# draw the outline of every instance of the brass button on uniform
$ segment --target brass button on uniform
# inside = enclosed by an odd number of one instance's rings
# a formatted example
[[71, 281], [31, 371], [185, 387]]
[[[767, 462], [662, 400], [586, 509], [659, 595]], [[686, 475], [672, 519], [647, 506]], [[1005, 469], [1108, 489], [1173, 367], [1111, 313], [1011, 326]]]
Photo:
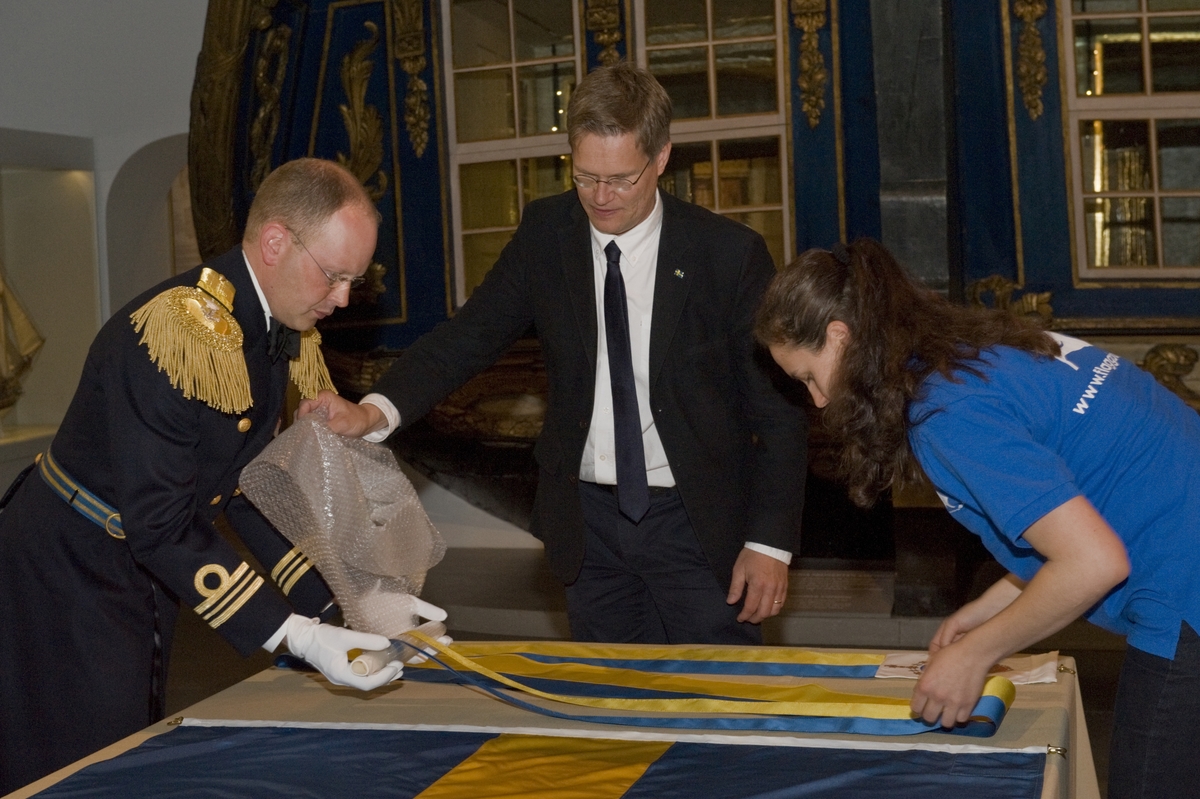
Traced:
[[219, 504], [222, 498], [222, 495], [218, 494], [210, 501], [210, 505], [215, 505]]
[[244, 433], [250, 430], [252, 425], [251, 421], [247, 418], [243, 418], [238, 421], [237, 427], [238, 431]]

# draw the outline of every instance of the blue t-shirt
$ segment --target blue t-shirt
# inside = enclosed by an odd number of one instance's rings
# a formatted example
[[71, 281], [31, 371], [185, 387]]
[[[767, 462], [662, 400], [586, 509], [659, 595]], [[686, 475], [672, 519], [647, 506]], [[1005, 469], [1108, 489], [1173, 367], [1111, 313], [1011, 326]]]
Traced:
[[1024, 531], [1050, 511], [1078, 495], [1087, 497], [1123, 541], [1131, 562], [1131, 575], [1084, 616], [1105, 629], [1127, 636], [1129, 644], [1159, 657], [1173, 658], [1181, 620], [1200, 630], [1200, 415], [1138, 367], [1077, 339], [1055, 335], [1063, 354], [1054, 359], [1003, 346], [984, 352], [976, 366], [987, 379], [959, 371], [956, 383], [936, 373], [923, 384], [924, 396], [910, 406], [910, 442], [917, 458], [953, 517], [977, 535], [1001, 564], [1024, 581], [1032, 578], [1044, 560], [1023, 538]]

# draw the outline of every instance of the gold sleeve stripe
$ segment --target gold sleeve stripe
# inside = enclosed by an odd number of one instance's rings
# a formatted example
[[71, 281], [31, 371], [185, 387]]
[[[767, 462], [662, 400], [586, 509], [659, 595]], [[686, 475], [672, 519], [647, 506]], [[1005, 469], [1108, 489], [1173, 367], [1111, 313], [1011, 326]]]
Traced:
[[303, 560], [304, 556], [298, 547], [293, 549], [283, 556], [271, 571], [271, 579], [278, 584], [285, 580], [284, 576], [287, 571], [294, 566], [296, 559]]
[[[246, 573], [250, 571], [248, 564], [242, 562], [231, 577], [220, 564], [211, 564], [198, 570], [195, 577], [195, 589], [200, 595], [207, 598], [194, 609], [197, 613], [203, 616], [210, 608], [219, 603], [233, 585], [243, 578]], [[204, 579], [210, 575], [216, 575], [220, 582], [218, 586], [214, 588], [205, 587]]]
[[263, 582], [262, 578], [252, 571], [248, 571], [224, 593], [222, 600], [203, 614], [202, 618], [215, 628], [226, 620], [242, 606]]
[[281, 585], [282, 594], [288, 595], [296, 583], [304, 574], [308, 572], [312, 565], [311, 561], [305, 560], [303, 564], [297, 568], [285, 584]]
[[240, 610], [243, 606], [264, 583], [263, 578], [256, 574], [253, 581], [229, 607], [218, 617], [209, 623], [215, 629], [225, 622], [235, 613]]
[[239, 580], [235, 582], [231, 581], [230, 588], [223, 593], [221, 599], [204, 613], [202, 617], [211, 624], [212, 620], [228, 606], [232, 602], [236, 600], [240, 593], [248, 583], [253, 581], [257, 575], [251, 571], [247, 571]]
[[294, 548], [281, 559], [271, 572], [271, 578], [281, 589], [284, 595], [288, 595], [296, 583], [307, 571], [311, 569], [313, 564], [298, 548]]

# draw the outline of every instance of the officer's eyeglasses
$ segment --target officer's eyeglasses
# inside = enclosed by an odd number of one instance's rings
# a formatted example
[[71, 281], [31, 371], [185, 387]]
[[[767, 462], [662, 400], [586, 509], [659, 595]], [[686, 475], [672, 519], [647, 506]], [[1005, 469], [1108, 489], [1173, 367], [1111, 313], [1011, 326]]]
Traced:
[[332, 290], [347, 284], [351, 289], [361, 287], [366, 281], [365, 276], [352, 276], [336, 273], [332, 273], [324, 269], [294, 230], [289, 227], [285, 226], [296, 242], [309, 256], [325, 278], [329, 289]]
[[594, 190], [599, 183], [605, 183], [615, 192], [623, 194], [629, 192], [641, 178], [652, 160], [651, 158], [633, 180], [623, 177], [618, 177], [606, 179], [600, 179], [592, 176], [577, 174], [572, 176], [573, 182], [579, 189], [587, 191]]

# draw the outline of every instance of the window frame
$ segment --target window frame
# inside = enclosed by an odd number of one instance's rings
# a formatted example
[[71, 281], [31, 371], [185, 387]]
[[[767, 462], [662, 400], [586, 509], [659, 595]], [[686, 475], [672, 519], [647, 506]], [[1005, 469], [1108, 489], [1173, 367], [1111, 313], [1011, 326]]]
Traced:
[[[1070, 228], [1076, 281], [1083, 284], [1130, 287], [1177, 287], [1200, 279], [1200, 266], [1159, 265], [1163, 260], [1161, 199], [1175, 197], [1200, 197], [1200, 188], [1189, 190], [1160, 189], [1156, 121], [1162, 119], [1200, 119], [1200, 92], [1152, 92], [1153, 84], [1149, 19], [1194, 16], [1200, 23], [1200, 14], [1192, 10], [1146, 11], [1146, 0], [1140, 0], [1137, 11], [1093, 12], [1074, 12], [1072, 0], [1060, 0], [1061, 37], [1064, 135], [1069, 167]], [[1075, 22], [1086, 19], [1113, 20], [1137, 18], [1141, 24], [1141, 41], [1143, 93], [1079, 96], [1075, 43]], [[1080, 124], [1092, 120], [1145, 120], [1148, 126], [1147, 167], [1155, 179], [1149, 189], [1137, 191], [1086, 191]], [[1094, 266], [1089, 263], [1087, 221], [1085, 211], [1087, 200], [1097, 198], [1147, 197], [1151, 199], [1156, 263], [1143, 266]]]

